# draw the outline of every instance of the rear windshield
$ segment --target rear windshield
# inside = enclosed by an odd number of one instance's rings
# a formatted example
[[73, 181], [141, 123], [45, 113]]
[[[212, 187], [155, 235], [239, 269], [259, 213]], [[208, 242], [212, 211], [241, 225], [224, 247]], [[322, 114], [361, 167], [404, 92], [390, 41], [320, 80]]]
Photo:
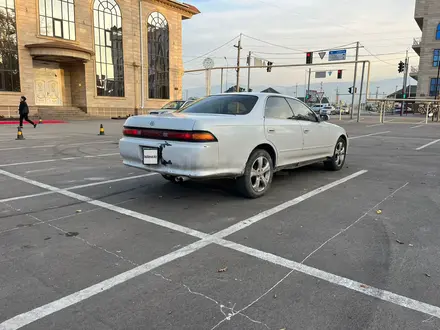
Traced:
[[200, 100], [179, 111], [183, 113], [200, 113], [213, 114], [236, 115], [245, 115], [251, 112], [255, 105], [258, 100], [258, 96], [248, 95], [240, 95], [238, 94], [228, 95], [222, 94], [224, 95], [216, 95], [207, 97]]
[[180, 109], [185, 102], [186, 101], [171, 101], [162, 107], [162, 109], [173, 109], [175, 110]]

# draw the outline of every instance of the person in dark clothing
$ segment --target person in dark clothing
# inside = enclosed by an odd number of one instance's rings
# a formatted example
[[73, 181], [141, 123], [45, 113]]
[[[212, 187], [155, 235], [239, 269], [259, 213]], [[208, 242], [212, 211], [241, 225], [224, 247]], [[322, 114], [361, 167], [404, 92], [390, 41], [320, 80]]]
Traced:
[[36, 124], [28, 118], [29, 110], [29, 108], [26, 102], [26, 97], [22, 95], [19, 107], [20, 122], [19, 126], [22, 127], [23, 127], [23, 119], [30, 123], [32, 125], [36, 128], [37, 124]]

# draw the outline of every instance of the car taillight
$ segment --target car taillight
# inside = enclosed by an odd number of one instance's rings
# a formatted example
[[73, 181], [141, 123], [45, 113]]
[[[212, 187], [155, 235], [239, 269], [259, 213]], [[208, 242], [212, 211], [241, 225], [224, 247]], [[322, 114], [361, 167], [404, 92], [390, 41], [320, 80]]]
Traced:
[[141, 137], [151, 139], [170, 140], [175, 141], [198, 142], [213, 142], [217, 141], [216, 137], [212, 133], [203, 131], [180, 131], [170, 130], [152, 129], [130, 128], [123, 128], [123, 136], [136, 137]]

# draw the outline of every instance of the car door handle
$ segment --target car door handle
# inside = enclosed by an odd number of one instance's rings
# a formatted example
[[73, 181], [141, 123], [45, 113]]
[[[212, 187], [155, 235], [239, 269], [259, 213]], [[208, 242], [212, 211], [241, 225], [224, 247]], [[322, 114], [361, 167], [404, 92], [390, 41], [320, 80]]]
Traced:
[[311, 130], [308, 129], [304, 129], [304, 133], [306, 134]]
[[275, 129], [269, 129], [268, 132], [270, 133], [274, 133], [275, 131]]

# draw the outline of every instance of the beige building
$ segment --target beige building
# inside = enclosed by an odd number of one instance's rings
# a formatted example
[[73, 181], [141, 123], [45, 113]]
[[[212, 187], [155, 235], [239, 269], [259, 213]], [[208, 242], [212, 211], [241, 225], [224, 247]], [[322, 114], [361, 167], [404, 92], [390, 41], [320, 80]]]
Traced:
[[422, 32], [422, 37], [414, 39], [413, 46], [414, 51], [420, 56], [419, 67], [411, 67], [409, 75], [418, 81], [417, 97], [427, 98], [430, 97], [435, 97], [437, 89], [440, 96], [440, 81], [436, 81], [439, 75], [440, 51], [440, 0], [416, 0], [415, 11], [415, 19]]
[[61, 113], [83, 111], [91, 115], [112, 116], [132, 114], [159, 107], [171, 99], [181, 98], [183, 69], [182, 56], [182, 20], [199, 13], [196, 7], [174, 0], [0, 0], [0, 116], [16, 115], [20, 96], [25, 94], [32, 113]]

